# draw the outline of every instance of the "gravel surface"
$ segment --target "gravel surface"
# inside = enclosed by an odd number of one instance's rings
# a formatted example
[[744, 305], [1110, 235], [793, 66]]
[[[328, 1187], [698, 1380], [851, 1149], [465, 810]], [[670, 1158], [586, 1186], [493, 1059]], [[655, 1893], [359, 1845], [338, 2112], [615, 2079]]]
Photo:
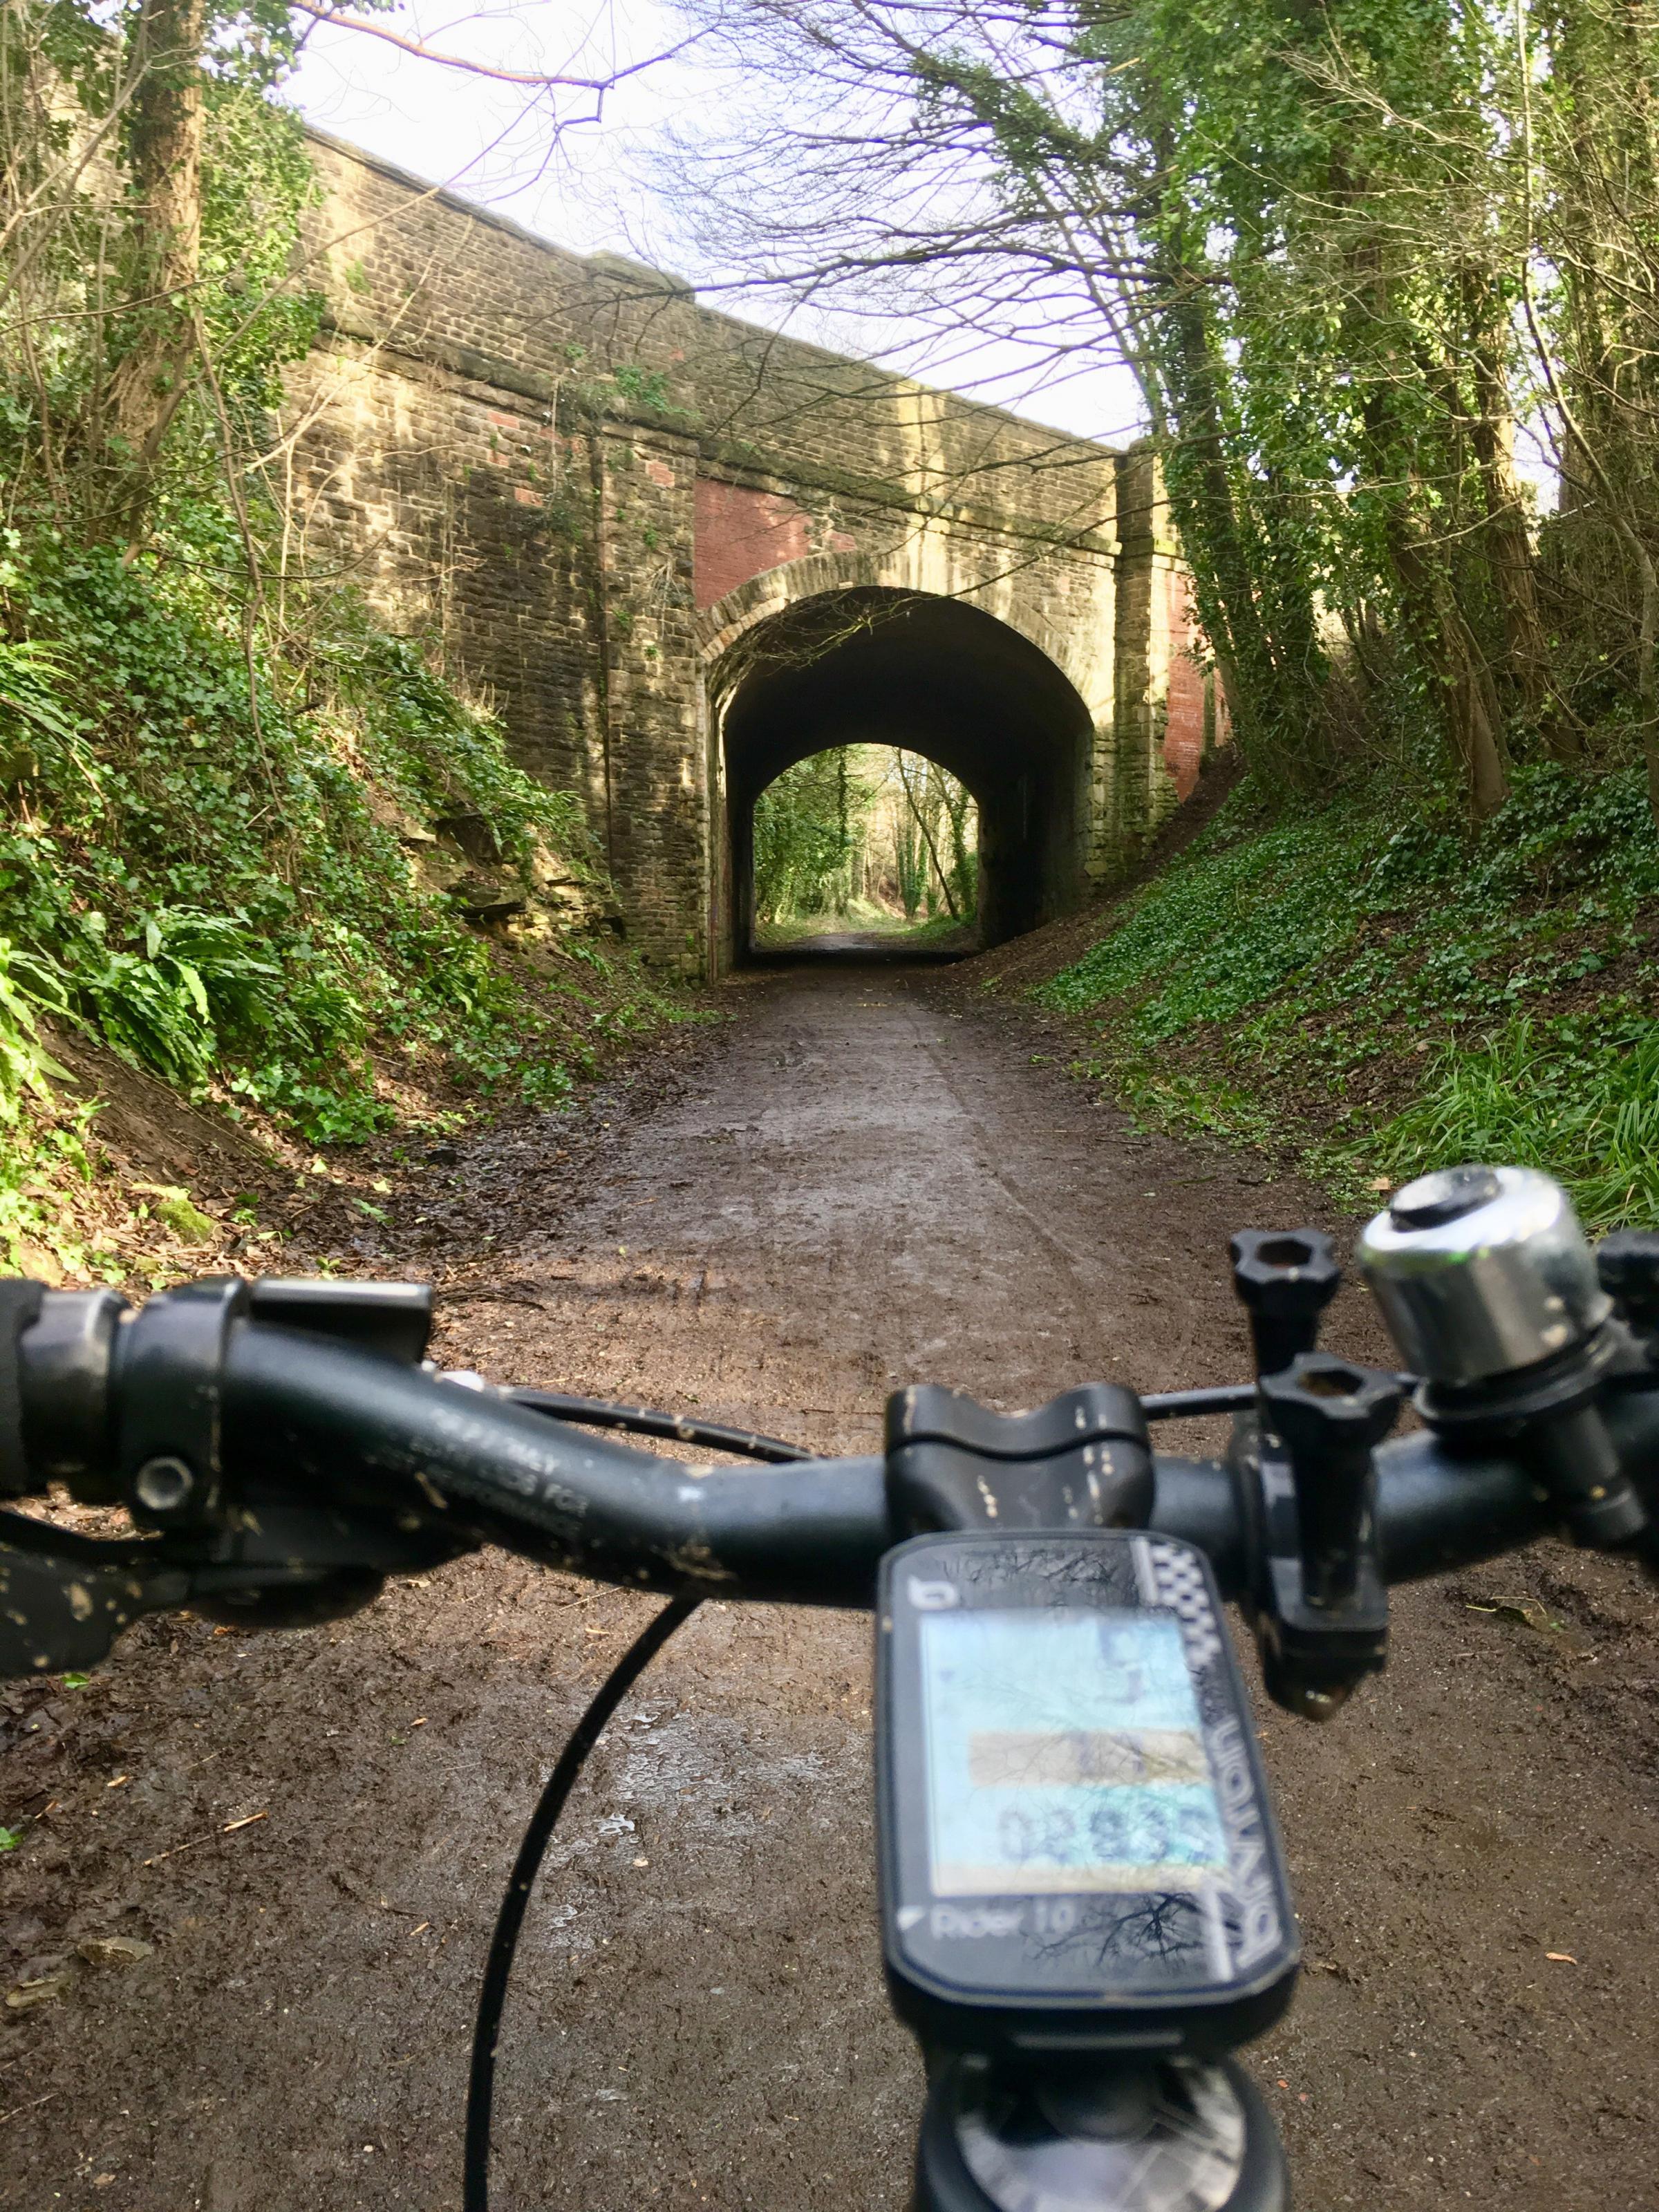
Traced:
[[[21, 1685], [6, 1692], [0, 1812], [24, 1837], [0, 1863], [9, 1985], [62, 1978], [62, 1993], [0, 2025], [0, 2202], [34, 2212], [276, 2212], [455, 2207], [467, 2035], [484, 1946], [520, 1828], [566, 1728], [651, 1605], [489, 1553], [394, 1586], [364, 1614], [317, 1631], [253, 1637], [173, 1619], [145, 1624], [86, 1688]], [[934, 971], [835, 966], [753, 975], [723, 994], [732, 1017], [589, 1111], [464, 1143], [402, 1194], [375, 1269], [433, 1272], [443, 1289], [440, 1356], [493, 1376], [696, 1409], [837, 1451], [875, 1448], [884, 1395], [902, 1380], [938, 1378], [1014, 1407], [1095, 1375], [1156, 1389], [1239, 1377], [1247, 1357], [1224, 1268], [1228, 1231], [1321, 1218], [1319, 1198], [1243, 1161], [1144, 1135], [1066, 1078], [1062, 1041]], [[1535, 2212], [1633, 2212], [1659, 2205], [1654, 2168], [1658, 1640], [1652, 1594], [1627, 1566], [1554, 1547], [1397, 1596], [1391, 1669], [1325, 1730], [1260, 1707], [1310, 1957], [1296, 2011], [1253, 2059], [1289, 2142], [1301, 2212], [1419, 2212], [1482, 2202]], [[507, 2016], [499, 2095], [498, 2202], [503, 2209], [901, 2211], [919, 2105], [920, 2067], [881, 1997], [870, 1859], [868, 1622], [860, 1616], [708, 1604], [623, 1706], [572, 1804], [532, 1909]], [[1328, 1339], [1360, 1356], [1385, 1354], [1364, 1302], [1345, 1292]]]

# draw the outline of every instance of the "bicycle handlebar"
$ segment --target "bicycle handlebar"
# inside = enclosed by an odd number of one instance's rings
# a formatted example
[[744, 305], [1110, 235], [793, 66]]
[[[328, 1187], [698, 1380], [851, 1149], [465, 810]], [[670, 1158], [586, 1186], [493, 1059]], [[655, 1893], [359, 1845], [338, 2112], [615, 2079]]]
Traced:
[[[981, 1522], [1010, 1538], [1058, 1527], [1139, 1527], [1200, 1548], [1254, 1627], [1266, 1689], [1288, 1711], [1325, 1720], [1386, 1656], [1387, 1584], [1442, 1572], [1519, 1547], [1554, 1525], [1603, 1548], [1653, 1540], [1659, 1526], [1659, 1234], [1612, 1241], [1594, 1261], [1559, 1187], [1527, 1171], [1468, 1167], [1422, 1178], [1398, 1194], [1361, 1239], [1360, 1261], [1415, 1371], [1423, 1431], [1383, 1443], [1412, 1377], [1362, 1368], [1312, 1348], [1340, 1273], [1328, 1240], [1315, 1231], [1233, 1239], [1234, 1283], [1249, 1313], [1257, 1383], [1144, 1402], [1116, 1385], [1083, 1385], [1025, 1415], [999, 1415], [954, 1393], [921, 1385], [890, 1401], [885, 1454], [822, 1460], [749, 1432], [437, 1374], [424, 1364], [431, 1297], [416, 1285], [207, 1279], [160, 1296], [134, 1316], [112, 1293], [44, 1293], [40, 1285], [0, 1282], [0, 1501], [40, 1493], [61, 1479], [82, 1501], [125, 1504], [138, 1533], [103, 1540], [0, 1507], [0, 1674], [89, 1665], [143, 1612], [224, 1603], [247, 1626], [319, 1619], [365, 1603], [389, 1574], [433, 1565], [484, 1542], [621, 1585], [676, 1593], [601, 1690], [550, 1778], [502, 1906], [475, 2040], [465, 2198], [484, 2204], [495, 2035], [524, 1899], [564, 1792], [633, 1674], [704, 1593], [805, 1604], [870, 1607], [883, 1554], [910, 1534]], [[1146, 1414], [1232, 1413], [1224, 1459], [1152, 1452]], [[742, 1469], [692, 1463], [582, 1433], [585, 1419], [775, 1462]]]
[[746, 1596], [830, 1604], [867, 1604], [878, 1561], [891, 1539], [880, 1457], [805, 1461], [775, 1469], [706, 1468], [589, 1436], [495, 1394], [282, 1329], [252, 1323], [234, 1333], [227, 1357], [223, 1407], [226, 1458], [292, 1488], [296, 1479], [323, 1492], [343, 1478], [355, 1504], [387, 1508], [596, 1577], [654, 1589], [677, 1589], [689, 1579], [728, 1583]]
[[[1455, 1395], [1421, 1394], [1429, 1430], [1370, 1448], [1398, 1410], [1400, 1379], [1311, 1352], [1264, 1376], [1224, 1460], [1152, 1453], [1140, 1401], [1117, 1386], [1085, 1385], [1024, 1416], [996, 1415], [948, 1391], [911, 1390], [892, 1403], [887, 1454], [738, 1469], [685, 1462], [582, 1432], [552, 1404], [422, 1365], [429, 1300], [412, 1285], [243, 1284], [232, 1277], [183, 1285], [132, 1315], [110, 1293], [49, 1293], [19, 1284], [0, 1304], [0, 1496], [39, 1492], [60, 1478], [84, 1501], [126, 1504], [141, 1534], [100, 1541], [0, 1510], [0, 1674], [90, 1664], [139, 1613], [188, 1602], [244, 1607], [277, 1624], [362, 1604], [388, 1572], [416, 1571], [483, 1542], [626, 1586], [674, 1592], [690, 1585], [770, 1601], [866, 1607], [884, 1553], [921, 1530], [982, 1522], [1002, 1529], [1139, 1524], [1206, 1552], [1224, 1595], [1242, 1600], [1273, 1645], [1274, 1693], [1297, 1711], [1330, 1707], [1334, 1688], [1383, 1662], [1385, 1583], [1428, 1575], [1505, 1553], [1564, 1519], [1581, 1540], [1608, 1542], [1659, 1522], [1659, 1367], [1629, 1331], [1606, 1323], [1566, 1373], [1547, 1361], [1477, 1425]], [[711, 1428], [706, 1440], [782, 1458], [790, 1446]], [[1195, 1394], [1236, 1407], [1249, 1392]], [[1611, 1484], [1625, 1493], [1609, 1530]]]
[[[234, 1333], [226, 1361], [225, 1453], [240, 1466], [325, 1493], [341, 1480], [357, 1504], [378, 1504], [597, 1577], [659, 1590], [706, 1579], [750, 1599], [867, 1606], [879, 1557], [909, 1531], [894, 1525], [881, 1456], [809, 1460], [780, 1468], [704, 1468], [578, 1433], [495, 1395], [282, 1329], [251, 1323]], [[1409, 1581], [1524, 1545], [1550, 1524], [1549, 1510], [1528, 1469], [1511, 1456], [1454, 1447], [1425, 1431], [1377, 1449], [1376, 1536], [1387, 1580]], [[1204, 1549], [1227, 1596], [1239, 1595], [1246, 1582], [1246, 1532], [1236, 1477], [1222, 1462], [1157, 1453], [1151, 1527]], [[1648, 1482], [1659, 1462], [1659, 1390], [1618, 1393], [1610, 1416], [1632, 1478]]]

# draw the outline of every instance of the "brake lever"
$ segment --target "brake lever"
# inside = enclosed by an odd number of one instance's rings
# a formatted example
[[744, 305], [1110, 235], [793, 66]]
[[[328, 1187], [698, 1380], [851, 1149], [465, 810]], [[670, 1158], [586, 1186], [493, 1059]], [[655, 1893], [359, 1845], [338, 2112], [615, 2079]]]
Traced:
[[164, 1547], [140, 1540], [96, 1540], [13, 1511], [0, 1510], [0, 1677], [57, 1673], [94, 1666], [106, 1657], [117, 1637], [145, 1613], [181, 1606], [191, 1594], [188, 1570], [161, 1556]]
[[475, 1547], [441, 1528], [241, 1483], [222, 1463], [222, 1375], [230, 1333], [252, 1322], [345, 1342], [411, 1366], [424, 1355], [430, 1326], [430, 1290], [415, 1285], [206, 1279], [155, 1297], [134, 1316], [110, 1293], [45, 1293], [17, 1316], [11, 1457], [66, 1483], [80, 1503], [127, 1507], [136, 1534], [98, 1539], [10, 1510], [0, 1510], [0, 1675], [40, 1674], [97, 1664], [123, 1631], [145, 1614], [189, 1605], [205, 1616], [250, 1627], [301, 1626], [342, 1616], [373, 1601], [390, 1573], [422, 1571]]
[[211, 1531], [129, 1538], [94, 1538], [13, 1510], [0, 1510], [0, 1679], [94, 1667], [106, 1658], [118, 1637], [145, 1614], [189, 1607], [204, 1617], [249, 1629], [301, 1626], [343, 1617], [374, 1601], [389, 1574], [425, 1571], [475, 1547], [432, 1528], [398, 1530], [325, 1508], [241, 1505], [232, 1525]]

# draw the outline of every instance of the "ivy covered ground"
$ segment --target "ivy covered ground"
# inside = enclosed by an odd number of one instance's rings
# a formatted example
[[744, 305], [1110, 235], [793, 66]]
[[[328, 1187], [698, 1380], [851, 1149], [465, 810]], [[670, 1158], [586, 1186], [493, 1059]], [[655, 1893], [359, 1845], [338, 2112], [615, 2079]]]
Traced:
[[[545, 789], [510, 763], [497, 725], [434, 675], [414, 643], [386, 634], [350, 598], [335, 597], [291, 662], [245, 633], [246, 602], [224, 590], [213, 549], [228, 519], [199, 506], [136, 560], [44, 530], [6, 532], [0, 559], [0, 764], [11, 800], [0, 827], [0, 1247], [16, 1261], [108, 1278], [161, 1272], [213, 1227], [187, 1187], [125, 1188], [100, 1137], [100, 1066], [149, 1071], [180, 1097], [240, 1127], [263, 1154], [307, 1170], [317, 1149], [449, 1128], [482, 1108], [557, 1105], [615, 1042], [684, 1011], [641, 975], [603, 923], [609, 900], [573, 798]], [[477, 917], [517, 906], [509, 927], [480, 927]]]
[[1638, 769], [1590, 780], [1543, 765], [1517, 775], [1509, 802], [1478, 831], [1391, 809], [1386, 792], [1343, 793], [1340, 804], [1268, 817], [1245, 783], [1206, 831], [1148, 884], [1115, 906], [1094, 945], [1036, 988], [1042, 1001], [1082, 1018], [1090, 1042], [1077, 1072], [1108, 1082], [1150, 1121], [1301, 1157], [1305, 1166], [1354, 1198], [1432, 1165], [1474, 1157], [1536, 1164], [1565, 1180], [1593, 1225], [1659, 1223], [1659, 845]]
[[[682, 1011], [636, 970], [609, 927], [613, 902], [573, 794], [550, 792], [513, 765], [489, 703], [459, 689], [434, 638], [393, 634], [366, 605], [338, 560], [295, 554], [278, 418], [284, 368], [313, 343], [323, 313], [301, 225], [318, 188], [298, 117], [276, 94], [298, 37], [287, 15], [34, 6], [0, 12], [0, 1269], [152, 1282], [227, 1260], [269, 1267], [322, 1189], [361, 1227], [374, 1220], [400, 1160], [481, 1111], [556, 1107], [611, 1045]], [[601, 379], [580, 399], [601, 410], [612, 396]]]

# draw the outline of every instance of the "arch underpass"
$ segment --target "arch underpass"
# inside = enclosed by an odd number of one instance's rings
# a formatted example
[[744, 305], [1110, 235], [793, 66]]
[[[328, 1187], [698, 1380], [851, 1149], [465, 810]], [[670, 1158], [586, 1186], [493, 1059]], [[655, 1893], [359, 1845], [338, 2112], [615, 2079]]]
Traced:
[[[585, 258], [355, 149], [312, 137], [322, 193], [308, 217], [308, 263], [328, 301], [314, 349], [284, 371], [295, 547], [348, 568], [398, 634], [432, 640], [448, 670], [494, 698], [519, 763], [582, 804], [630, 941], [649, 962], [694, 976], [720, 967], [740, 941], [731, 821], [741, 846], [754, 793], [768, 774], [815, 746], [887, 735], [957, 773], [977, 799], [985, 830], [988, 932], [1000, 936], [1117, 878], [1195, 781], [1206, 749], [1225, 739], [1152, 448], [1115, 451], [745, 323], [703, 305], [682, 282], [612, 255]], [[842, 647], [807, 602], [885, 594], [895, 621]]]
[[753, 939], [753, 811], [762, 791], [794, 763], [827, 749], [860, 743], [896, 746], [936, 761], [965, 785], [978, 805], [981, 937], [993, 945], [1068, 910], [1084, 892], [1092, 720], [1073, 684], [1038, 647], [1003, 622], [959, 599], [872, 588], [824, 593], [797, 602], [750, 630], [722, 659], [712, 685], [720, 733], [725, 793], [721, 909], [726, 962], [746, 957]]

